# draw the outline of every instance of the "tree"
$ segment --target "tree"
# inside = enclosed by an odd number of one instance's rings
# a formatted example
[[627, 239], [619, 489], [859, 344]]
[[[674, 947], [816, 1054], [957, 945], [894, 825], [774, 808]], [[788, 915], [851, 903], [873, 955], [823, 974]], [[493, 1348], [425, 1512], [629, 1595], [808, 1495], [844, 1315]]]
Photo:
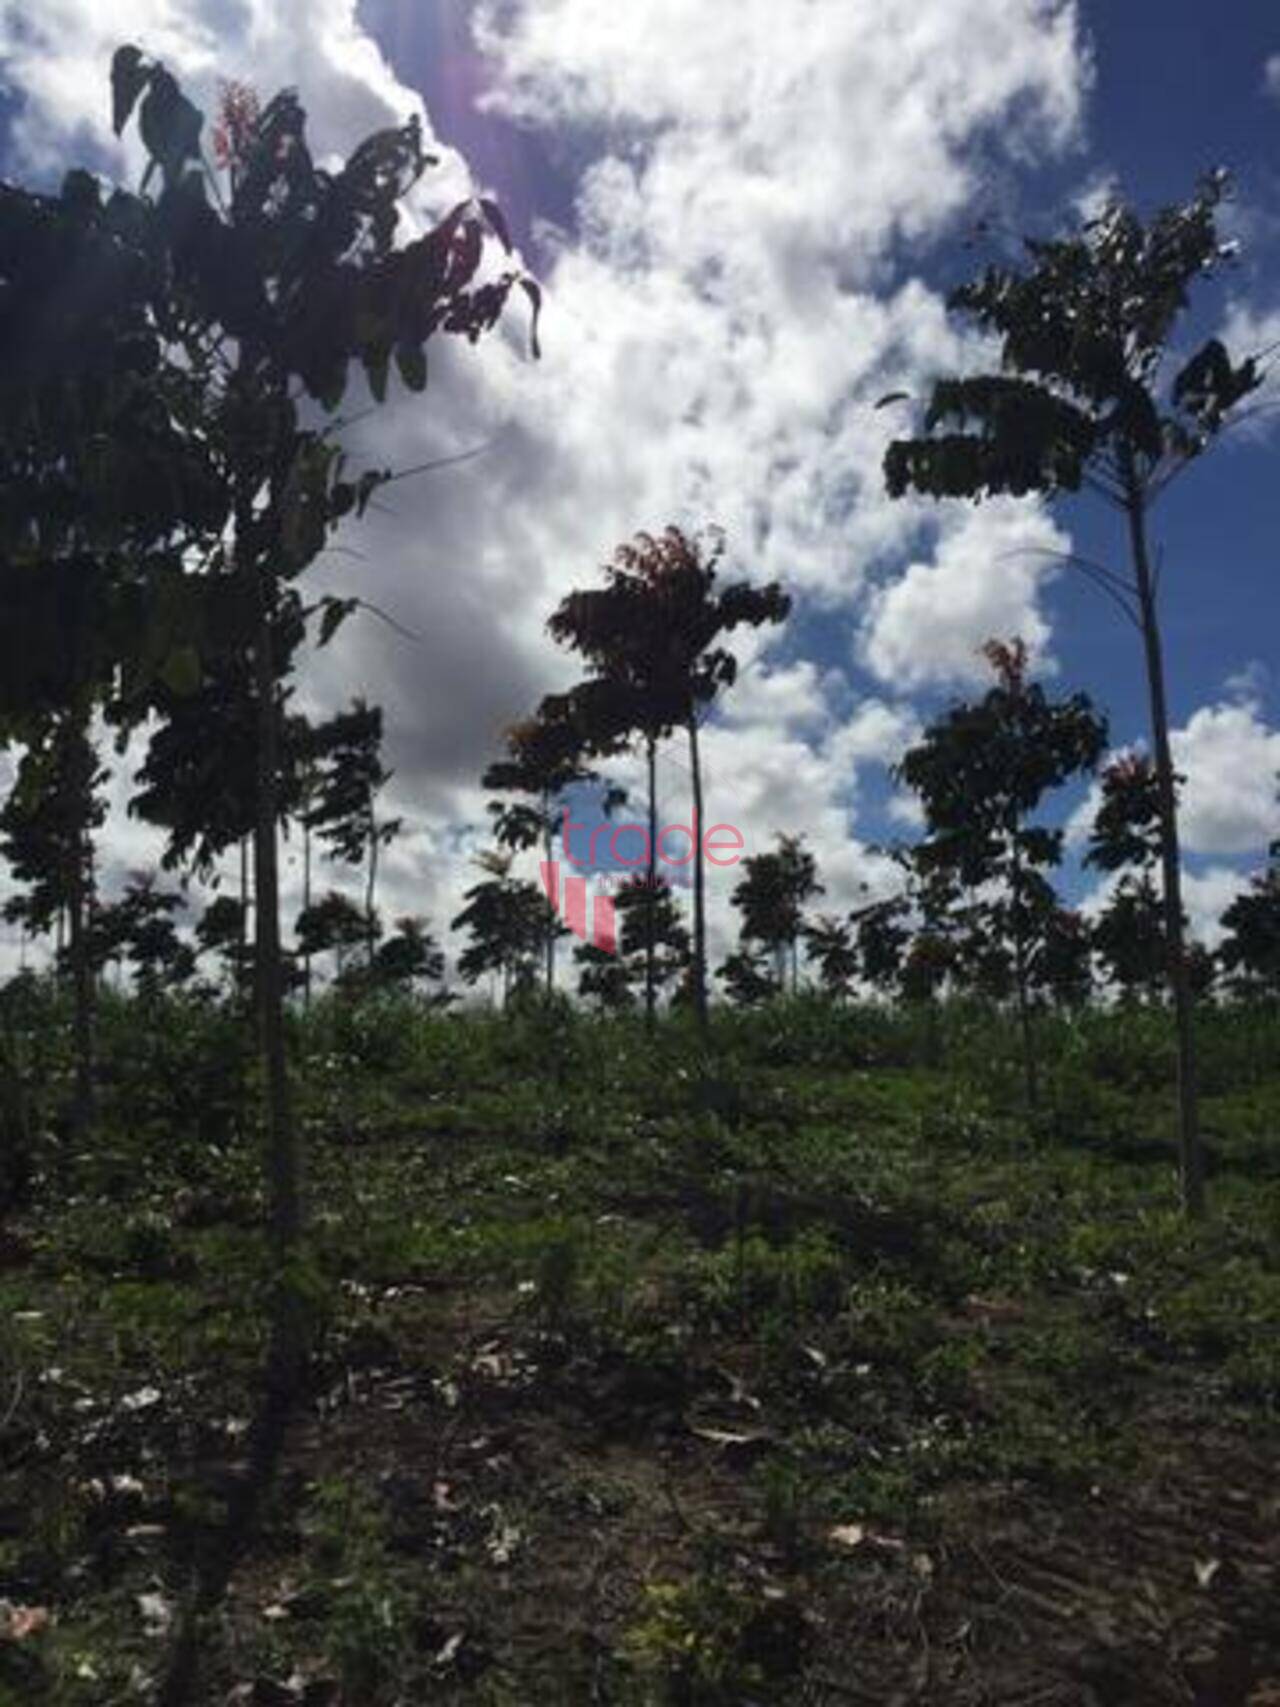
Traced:
[[646, 991], [651, 988], [659, 995], [668, 985], [686, 978], [692, 964], [689, 933], [668, 882], [662, 875], [651, 881], [647, 873], [640, 873], [619, 887], [614, 898], [618, 927], [618, 950], [625, 964], [636, 968], [643, 958]]
[[300, 954], [308, 960], [316, 954], [330, 953], [334, 956], [334, 982], [342, 982], [356, 951], [367, 947], [370, 926], [367, 914], [340, 891], [331, 890], [300, 913], [294, 926]]
[[1105, 975], [1127, 1001], [1140, 997], [1154, 1002], [1166, 985], [1168, 948], [1160, 897], [1149, 872], [1122, 876], [1094, 922], [1092, 939]]
[[853, 915], [855, 949], [862, 975], [873, 988], [892, 994], [898, 992], [904, 957], [910, 942], [910, 930], [907, 922], [910, 906], [906, 897], [900, 896], [866, 905]]
[[731, 904], [741, 912], [740, 933], [744, 943], [756, 942], [775, 957], [775, 982], [780, 991], [785, 985], [787, 968], [789, 964], [793, 994], [798, 987], [798, 944], [804, 928], [804, 907], [811, 898], [825, 892], [817, 877], [816, 859], [803, 845], [802, 835], [777, 834], [777, 850], [749, 857], [743, 861], [744, 876], [732, 893]]
[[[487, 789], [531, 798], [489, 804], [498, 846], [520, 852], [541, 844], [547, 865], [554, 860], [554, 841], [560, 797], [573, 784], [593, 780], [594, 774], [583, 763], [584, 736], [572, 714], [572, 702], [552, 697], [544, 701], [536, 716], [510, 728], [506, 736], [507, 757], [488, 766], [481, 783]], [[545, 938], [545, 987], [549, 995], [555, 987], [555, 944], [561, 933], [553, 914]], [[606, 814], [625, 797], [620, 790], [608, 789], [603, 800]]]
[[777, 996], [782, 988], [773, 958], [763, 951], [742, 948], [726, 958], [718, 973], [725, 985], [727, 993], [736, 1006], [751, 1007], [762, 1005]]
[[504, 1008], [517, 992], [533, 987], [548, 927], [549, 902], [538, 884], [510, 876], [511, 854], [498, 852], [478, 856], [477, 862], [488, 874], [485, 879], [464, 893], [465, 907], [451, 922], [451, 929], [468, 931], [471, 941], [458, 960], [458, 972], [465, 982], [473, 985], [486, 976], [497, 976]]
[[218, 954], [235, 992], [239, 994], [245, 987], [252, 973], [251, 959], [252, 951], [246, 940], [245, 902], [232, 896], [217, 896], [205, 909], [195, 928], [195, 935], [198, 952]]
[[990, 641], [983, 651], [997, 679], [981, 700], [959, 704], [930, 726], [897, 767], [897, 776], [921, 796], [929, 836], [914, 851], [917, 868], [938, 872], [969, 892], [993, 888], [990, 899], [975, 899], [968, 908], [966, 957], [980, 987], [998, 999], [1006, 976], [1010, 976], [1018, 1008], [1027, 1107], [1038, 1106], [1038, 1072], [1031, 1025], [1036, 956], [1043, 953], [1059, 909], [1044, 872], [1060, 863], [1064, 834], [1031, 821], [1046, 794], [1095, 766], [1106, 746], [1106, 727], [1084, 693], [1054, 701], [1029, 677], [1026, 646], [1018, 639], [1007, 645]]
[[581, 944], [575, 949], [574, 958], [579, 968], [578, 992], [583, 998], [594, 1001], [602, 1012], [621, 1012], [632, 1008], [635, 1000], [632, 970], [619, 955], [591, 944]]
[[1187, 204], [1163, 209], [1147, 223], [1116, 201], [1076, 233], [1051, 241], [1028, 241], [1025, 268], [989, 267], [979, 279], [952, 292], [949, 305], [1001, 342], [1001, 372], [937, 381], [918, 436], [891, 443], [884, 462], [888, 489], [895, 496], [911, 490], [942, 497], [1037, 493], [1053, 497], [1087, 489], [1120, 511], [1129, 547], [1128, 574], [1077, 557], [1072, 560], [1120, 607], [1140, 632], [1148, 685], [1159, 808], [1162, 896], [1177, 1039], [1180, 1157], [1184, 1206], [1192, 1217], [1204, 1213], [1203, 1153], [1198, 1124], [1191, 990], [1186, 959], [1177, 810], [1150, 524], [1151, 507], [1171, 482], [1211, 444], [1233, 410], [1261, 383], [1255, 361], [1234, 366], [1221, 341], [1211, 337], [1170, 378], [1168, 356], [1192, 286], [1217, 271], [1231, 250], [1217, 238], [1217, 210], [1228, 187], [1225, 173], [1213, 173]]
[[1167, 986], [1169, 949], [1162, 902], [1154, 881], [1161, 848], [1160, 788], [1155, 769], [1147, 755], [1122, 752], [1101, 770], [1099, 800], [1083, 860], [1086, 866], [1121, 876], [1093, 925], [1093, 942], [1105, 974], [1127, 1000], [1156, 1000], [1162, 986]]
[[[299, 1168], [285, 1046], [277, 839], [282, 762], [283, 686], [305, 634], [308, 613], [295, 585], [341, 520], [362, 514], [374, 490], [390, 476], [371, 470], [352, 482], [329, 432], [302, 422], [299, 392], [325, 412], [339, 407], [353, 362], [361, 362], [375, 401], [384, 400], [392, 359], [406, 388], [421, 392], [426, 384], [425, 346], [437, 332], [477, 338], [496, 323], [516, 283], [537, 303], [537, 287], [513, 269], [477, 283], [490, 231], [510, 249], [500, 215], [491, 203], [463, 203], [421, 237], [397, 247], [398, 203], [429, 164], [417, 119], [367, 138], [337, 170], [317, 165], [307, 145], [305, 113], [293, 91], [260, 105], [243, 90], [226, 100], [217, 152], [225, 183], [215, 188], [201, 164], [202, 117], [167, 70], [132, 46], [119, 49], [112, 66], [114, 128], [121, 133], [135, 114], [158, 193], [146, 207], [166, 278], [156, 317], [177, 338], [202, 390], [204, 418], [230, 501], [231, 535], [198, 583], [206, 605], [188, 637], [198, 679], [249, 666], [254, 715], [256, 783], [254, 839], [257, 998], [268, 1105], [270, 1218], [278, 1269], [285, 1274], [300, 1226]], [[271, 1380], [284, 1392], [295, 1387], [301, 1349], [285, 1302], [281, 1307]], [[321, 641], [327, 640], [358, 601], [322, 600]]]
[[378, 946], [373, 965], [373, 978], [375, 983], [412, 991], [418, 983], [440, 983], [444, 974], [444, 955], [427, 928], [427, 920], [413, 916], [405, 916], [397, 920], [395, 933]]
[[705, 873], [704, 845], [705, 821], [699, 728], [713, 702], [736, 680], [737, 662], [721, 641], [734, 628], [783, 622], [791, 603], [777, 582], [758, 588], [741, 581], [717, 588], [718, 568], [726, 546], [718, 529], [694, 537], [671, 525], [659, 537], [644, 533], [618, 547], [606, 572], [606, 587], [571, 593], [552, 616], [549, 626], [553, 636], [582, 654], [596, 673], [619, 683], [632, 694], [634, 725], [644, 737], [650, 782], [649, 881], [657, 877], [656, 744], [675, 727], [683, 727], [688, 740], [693, 800], [693, 930], [692, 999], [700, 1023], [707, 1018]]
[[1223, 913], [1221, 922], [1226, 934], [1219, 952], [1222, 965], [1231, 976], [1235, 989], [1246, 996], [1280, 997], [1280, 846], [1280, 841], [1272, 846], [1269, 865], [1265, 871], [1253, 877], [1248, 890], [1236, 897]]
[[70, 1128], [79, 1141], [86, 1136], [92, 1123], [94, 1104], [96, 981], [99, 968], [94, 952], [96, 899], [94, 834], [106, 815], [100, 792], [109, 774], [100, 767], [85, 717], [78, 708], [44, 718], [40, 733], [23, 754], [14, 787], [0, 815], [0, 849], [14, 877], [28, 889], [5, 904], [4, 917], [40, 934], [64, 914], [68, 922], [67, 962], [72, 980], [75, 1075]]
[[109, 946], [112, 957], [127, 960], [133, 971], [138, 992], [144, 999], [153, 999], [161, 992], [184, 984], [195, 974], [196, 958], [194, 950], [178, 934], [174, 917], [187, 907], [183, 894], [160, 888], [154, 873], [140, 872], [130, 878], [119, 900], [99, 910], [96, 922], [100, 957], [105, 960]]
[[843, 921], [828, 915], [824, 915], [802, 929], [808, 955], [818, 966], [820, 982], [829, 996], [841, 1002], [847, 998], [858, 971], [858, 954], [854, 941], [852, 919]]
[[1088, 923], [1077, 910], [1055, 906], [1045, 921], [1038, 943], [1033, 946], [1029, 968], [1030, 982], [1062, 1008], [1078, 1008], [1088, 1003], [1093, 987], [1091, 934]]
[[357, 696], [347, 712], [338, 714], [315, 727], [299, 726], [297, 741], [308, 799], [300, 812], [307, 846], [304, 852], [304, 891], [309, 891], [311, 834], [318, 834], [333, 857], [353, 865], [366, 864], [366, 964], [372, 970], [377, 944], [375, 901], [379, 851], [402, 833], [403, 819], [378, 820], [376, 797], [392, 776], [381, 764], [383, 712]]
[[43, 810], [34, 796], [38, 778], [58, 791], [46, 810], [80, 850], [59, 866], [71, 932], [76, 1072], [71, 1129], [83, 1138], [93, 1115], [93, 975], [88, 948], [93, 901], [90, 841], [98, 810], [93, 793], [98, 770], [90, 735], [95, 712], [108, 706], [124, 685], [182, 669], [169, 618], [183, 582], [187, 553], [200, 549], [224, 524], [227, 508], [205, 443], [192, 428], [194, 383], [185, 363], [171, 360], [151, 308], [165, 272], [150, 243], [144, 205], [119, 190], [106, 197], [96, 177], [73, 170], [55, 197], [0, 183], [0, 669], [0, 744], [16, 743], [42, 756], [26, 767], [21, 809], [33, 826]]

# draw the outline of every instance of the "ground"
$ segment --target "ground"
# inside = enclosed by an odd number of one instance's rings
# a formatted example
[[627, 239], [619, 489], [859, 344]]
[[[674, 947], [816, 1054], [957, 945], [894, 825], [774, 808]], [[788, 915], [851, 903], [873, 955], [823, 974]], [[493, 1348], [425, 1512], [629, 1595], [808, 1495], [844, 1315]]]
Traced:
[[[1274, 1011], [1207, 1014], [1202, 1037], [1212, 1216], [1190, 1228], [1178, 1210], [1165, 1016], [1113, 1013], [1044, 1023], [1047, 1105], [1028, 1120], [1006, 1026], [975, 1012], [903, 1017], [803, 1002], [718, 1021], [708, 1047], [686, 1026], [594, 1021], [559, 1010], [493, 1019], [416, 1014], [397, 1004], [323, 1004], [295, 1036], [312, 1236], [296, 1277], [315, 1339], [314, 1369], [229, 1596], [204, 1633], [198, 1702], [511, 1704], [983, 1703], [1280, 1707], [1280, 1491], [1275, 1478], [1280, 1357], [1280, 1026]], [[192, 1575], [244, 1470], [270, 1284], [255, 1145], [239, 1126], [255, 1086], [236, 1066], [227, 1017], [120, 1002], [106, 1017], [103, 1128], [92, 1148], [43, 1137], [33, 1184], [0, 1238], [0, 1702], [96, 1707], [148, 1698], [182, 1616]]]

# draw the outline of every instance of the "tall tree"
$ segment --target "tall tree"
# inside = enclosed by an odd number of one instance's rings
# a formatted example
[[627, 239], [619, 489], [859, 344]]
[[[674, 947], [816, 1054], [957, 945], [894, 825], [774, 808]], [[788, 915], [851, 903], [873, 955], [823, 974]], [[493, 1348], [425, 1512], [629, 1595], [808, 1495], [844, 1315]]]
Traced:
[[777, 834], [777, 849], [744, 859], [744, 875], [730, 898], [741, 915], [740, 933], [744, 943], [757, 943], [775, 957], [777, 988], [784, 989], [789, 966], [792, 994], [798, 989], [799, 971], [798, 945], [805, 927], [805, 906], [813, 897], [824, 893], [813, 854], [803, 846], [803, 835]]
[[644, 737], [650, 779], [649, 878], [655, 880], [658, 856], [655, 769], [656, 743], [676, 726], [686, 730], [692, 788], [693, 935], [692, 998], [699, 1020], [705, 1024], [707, 1009], [705, 877], [704, 839], [706, 827], [699, 731], [711, 705], [736, 680], [737, 662], [722, 638], [738, 627], [784, 622], [791, 603], [777, 582], [760, 588], [743, 581], [716, 585], [726, 542], [718, 529], [694, 537], [671, 525], [659, 537], [644, 532], [618, 547], [606, 572], [606, 587], [571, 593], [554, 614], [549, 625], [553, 635], [582, 654], [597, 673], [620, 682], [633, 694], [636, 725]]
[[[425, 389], [427, 343], [438, 331], [475, 339], [495, 324], [514, 285], [537, 288], [513, 269], [478, 283], [489, 232], [511, 247], [493, 204], [464, 202], [424, 235], [398, 246], [399, 202], [429, 164], [417, 119], [367, 138], [340, 168], [319, 167], [307, 146], [305, 110], [290, 90], [261, 106], [243, 90], [225, 102], [216, 154], [224, 181], [216, 187], [202, 165], [202, 117], [167, 70], [132, 46], [119, 49], [111, 68], [116, 132], [136, 117], [157, 192], [149, 208], [167, 279], [159, 309], [203, 383], [205, 421], [220, 460], [233, 520], [228, 541], [200, 580], [209, 608], [193, 636], [197, 676], [249, 665], [255, 734], [256, 804], [254, 827], [256, 971], [268, 1118], [271, 1228], [280, 1270], [285, 1273], [300, 1227], [299, 1169], [285, 1044], [277, 839], [282, 758], [283, 686], [307, 628], [297, 580], [324, 547], [333, 526], [362, 511], [386, 474], [373, 470], [352, 482], [330, 433], [303, 423], [298, 392], [327, 412], [341, 404], [352, 362], [361, 362], [375, 401], [384, 400], [392, 359], [406, 388]], [[301, 1349], [282, 1304], [274, 1381], [283, 1389], [294, 1385]], [[327, 639], [356, 601], [326, 600], [320, 638]]]
[[[563, 793], [573, 784], [591, 780], [595, 774], [586, 767], [583, 757], [584, 736], [572, 714], [572, 702], [552, 697], [544, 701], [536, 716], [509, 728], [506, 738], [507, 757], [488, 766], [481, 783], [488, 790], [525, 797], [489, 804], [498, 846], [519, 851], [541, 846], [548, 867], [554, 860], [554, 841]], [[561, 933], [554, 915], [549, 919], [544, 950], [545, 988], [550, 995], [555, 985], [555, 945]], [[620, 790], [607, 789], [604, 800], [606, 813], [623, 798]]]
[[896, 774], [921, 797], [929, 836], [914, 851], [918, 869], [938, 871], [971, 892], [992, 888], [991, 898], [972, 901], [968, 919], [978, 928], [969, 953], [989, 994], [997, 994], [1001, 976], [992, 977], [983, 955], [1007, 953], [1018, 1010], [1027, 1107], [1033, 1111], [1038, 1103], [1038, 1070], [1032, 1028], [1035, 957], [1043, 955], [1059, 909], [1044, 872], [1060, 863], [1064, 832], [1032, 822], [1046, 794], [1095, 766], [1106, 746], [1106, 726], [1083, 693], [1054, 701], [1029, 677], [1026, 645], [1016, 640], [1008, 645], [992, 641], [983, 649], [996, 681], [981, 699], [957, 705], [928, 728], [919, 744], [903, 757]]
[[1178, 825], [1155, 565], [1150, 536], [1150, 509], [1172, 480], [1207, 449], [1234, 409], [1259, 385], [1261, 375], [1252, 359], [1235, 367], [1221, 341], [1211, 338], [1171, 375], [1169, 356], [1192, 286], [1217, 271], [1232, 249], [1218, 237], [1217, 212], [1227, 187], [1226, 174], [1213, 173], [1186, 204], [1161, 210], [1147, 223], [1117, 201], [1075, 233], [1052, 241], [1028, 241], [1024, 268], [989, 267], [981, 278], [952, 292], [949, 304], [1001, 342], [1001, 371], [936, 382], [920, 436], [891, 443], [884, 465], [891, 494], [913, 490], [941, 497], [1090, 491], [1115, 508], [1123, 519], [1129, 558], [1128, 572], [1073, 558], [1137, 626], [1143, 644], [1159, 800], [1163, 906], [1177, 1038], [1180, 1157], [1185, 1208], [1192, 1217], [1204, 1213], [1203, 1153], [1198, 1127], [1192, 1001], [1183, 922]]

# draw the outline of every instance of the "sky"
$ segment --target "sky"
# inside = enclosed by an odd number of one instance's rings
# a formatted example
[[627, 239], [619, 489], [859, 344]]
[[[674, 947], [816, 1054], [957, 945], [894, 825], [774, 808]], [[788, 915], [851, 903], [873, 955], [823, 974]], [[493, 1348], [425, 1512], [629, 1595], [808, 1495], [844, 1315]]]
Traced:
[[[1209, 32], [1198, 0], [634, 0], [624, 7], [581, 0], [240, 0], [50, 0], [38, 10], [0, 1], [0, 174], [50, 184], [72, 161], [136, 183], [136, 144], [111, 138], [106, 82], [111, 50], [126, 39], [165, 59], [209, 111], [221, 76], [300, 89], [320, 152], [346, 153], [366, 132], [417, 110], [441, 160], [411, 199], [418, 220], [474, 190], [494, 191], [546, 296], [542, 361], [532, 362], [520, 313], [482, 347], [439, 350], [426, 398], [397, 398], [348, 435], [352, 462], [407, 467], [447, 452], [484, 447], [467, 465], [402, 485], [311, 571], [316, 590], [363, 593], [414, 637], [364, 617], [306, 669], [301, 697], [316, 712], [362, 692], [385, 707], [393, 780], [387, 805], [410, 829], [384, 862], [383, 914], [426, 913], [443, 937], [487, 837], [480, 771], [500, 752], [503, 730], [574, 673], [544, 635], [545, 618], [567, 589], [592, 582], [618, 541], [670, 522], [727, 529], [729, 573], [783, 581], [796, 603], [785, 631], [743, 643], [740, 680], [704, 733], [711, 819], [738, 827], [749, 855], [781, 832], [806, 834], [836, 913], [894, 884], [883, 847], [917, 828], [890, 768], [933, 715], [983, 683], [982, 641], [1022, 635], [1055, 687], [1087, 690], [1109, 717], [1115, 749], [1143, 742], [1148, 722], [1138, 637], [1061, 556], [1122, 560], [1119, 519], [1090, 503], [889, 501], [879, 472], [886, 442], [907, 418], [873, 406], [890, 389], [923, 396], [933, 375], [980, 365], [983, 347], [944, 311], [945, 292], [1023, 233], [1054, 233], [1117, 191], [1146, 209], [1188, 195], [1205, 168], [1230, 166], [1237, 186], [1224, 223], [1241, 248], [1237, 264], [1201, 294], [1187, 337], [1223, 332], [1237, 358], [1280, 341], [1280, 15], [1259, 0], [1220, 9]], [[1227, 439], [1172, 489], [1156, 515], [1176, 762], [1183, 772], [1188, 909], [1204, 938], [1280, 830], [1276, 434], [1265, 415]], [[156, 838], [127, 813], [132, 756], [113, 761], [106, 887], [156, 859]], [[679, 741], [662, 755], [660, 816], [686, 822], [688, 775]], [[730, 943], [732, 868], [709, 881], [713, 947]], [[1087, 805], [1077, 789], [1054, 807], [1077, 846]], [[1071, 898], [1094, 907], [1098, 885], [1070, 861], [1063, 880]], [[338, 867], [324, 878], [359, 894], [359, 875]], [[286, 874], [296, 900], [297, 848], [287, 849]]]

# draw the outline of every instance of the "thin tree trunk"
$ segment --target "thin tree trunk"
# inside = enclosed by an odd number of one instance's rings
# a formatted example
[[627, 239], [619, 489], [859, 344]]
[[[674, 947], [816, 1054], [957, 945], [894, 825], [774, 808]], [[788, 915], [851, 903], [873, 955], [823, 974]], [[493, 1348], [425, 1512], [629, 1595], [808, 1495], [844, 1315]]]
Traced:
[[250, 837], [242, 837], [239, 846], [240, 868], [240, 901], [241, 905], [239, 934], [240, 946], [236, 976], [237, 995], [243, 995], [248, 956], [249, 885], [249, 867], [248, 860]]
[[[545, 948], [545, 985], [548, 998], [553, 994], [555, 982], [555, 953], [557, 920], [553, 910], [548, 909]], [[543, 797], [544, 854], [546, 864], [549, 869], [553, 860], [552, 822], [550, 815], [550, 803], [545, 790]]]
[[376, 951], [376, 934], [374, 909], [378, 866], [378, 828], [371, 801], [369, 820], [369, 849], [366, 900], [367, 961], [369, 972], [373, 970]]
[[646, 1023], [650, 1028], [654, 1027], [656, 1016], [656, 907], [658, 811], [656, 793], [656, 739], [651, 736], [646, 736], [649, 799], [648, 804], [648, 861], [647, 880], [649, 888], [646, 924]]
[[1027, 960], [1022, 897], [1022, 863], [1017, 841], [1018, 832], [1015, 827], [1012, 860], [1012, 887], [1014, 970], [1023, 1063], [1025, 1096], [1028, 1115], [1034, 1114], [1039, 1105], [1039, 1083], [1033, 1036], [1033, 1019], [1028, 989]]
[[[304, 818], [302, 827], [303, 833], [303, 907], [304, 913], [309, 911], [311, 904], [311, 829], [308, 821]], [[309, 1011], [311, 1003], [312, 989], [312, 955], [308, 946], [303, 953], [304, 989], [304, 1010]]]
[[1205, 1212], [1204, 1160], [1198, 1121], [1198, 1099], [1194, 1033], [1194, 1001], [1187, 966], [1181, 890], [1180, 854], [1175, 781], [1171, 754], [1162, 651], [1146, 528], [1146, 503], [1131, 458], [1126, 469], [1126, 509], [1147, 670], [1159, 807], [1164, 920], [1168, 961], [1168, 978], [1173, 1003], [1176, 1033], [1181, 1183], [1184, 1207], [1189, 1217], [1200, 1218]]
[[69, 872], [68, 915], [72, 983], [75, 1074], [70, 1130], [74, 1142], [81, 1145], [91, 1133], [94, 1118], [95, 1034], [95, 988], [92, 962], [93, 856], [90, 824], [95, 757], [87, 729], [87, 714], [70, 730], [70, 783], [75, 815], [75, 844]]
[[694, 871], [694, 932], [693, 989], [695, 1013], [700, 1026], [705, 1030], [708, 1020], [706, 949], [705, 877], [703, 850], [703, 793], [696, 710], [691, 710], [688, 723], [693, 805]]
[[[267, 1093], [267, 1177], [269, 1223], [277, 1280], [277, 1298], [268, 1381], [286, 1398], [300, 1379], [303, 1354], [301, 1324], [286, 1279], [301, 1228], [299, 1162], [291, 1112], [284, 1026], [277, 831], [280, 725], [273, 654], [270, 595], [263, 568], [249, 562], [244, 568], [252, 574], [258, 602], [253, 658], [258, 744], [257, 811], [254, 839], [258, 1019]], [[237, 512], [237, 549], [247, 557], [246, 536], [252, 520], [243, 503]]]

